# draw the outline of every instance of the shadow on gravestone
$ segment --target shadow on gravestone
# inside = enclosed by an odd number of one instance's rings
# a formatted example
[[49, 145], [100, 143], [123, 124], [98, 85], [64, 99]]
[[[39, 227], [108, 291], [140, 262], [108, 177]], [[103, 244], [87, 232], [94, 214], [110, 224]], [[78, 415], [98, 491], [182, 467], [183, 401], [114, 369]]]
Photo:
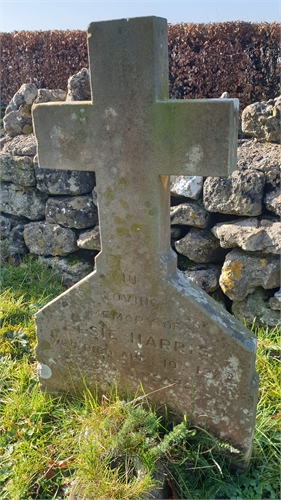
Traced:
[[107, 390], [116, 379], [121, 390], [135, 391], [141, 384], [153, 403], [165, 404], [176, 414], [186, 414], [190, 421], [205, 428], [220, 439], [240, 451], [246, 465], [251, 453], [257, 400], [258, 378], [255, 369], [256, 338], [247, 329], [194, 284], [186, 280], [176, 266], [176, 257], [170, 246], [169, 193], [169, 175], [228, 176], [236, 165], [236, 148], [238, 101], [229, 99], [168, 100], [168, 71], [167, 24], [165, 19], [153, 17], [91, 23], [88, 28], [88, 46], [91, 75], [92, 102], [41, 104], [34, 106], [33, 113], [40, 167], [95, 171], [97, 185], [102, 249], [96, 259], [96, 270], [42, 309], [36, 315], [38, 346], [39, 375], [42, 388], [50, 392], [90, 389]]

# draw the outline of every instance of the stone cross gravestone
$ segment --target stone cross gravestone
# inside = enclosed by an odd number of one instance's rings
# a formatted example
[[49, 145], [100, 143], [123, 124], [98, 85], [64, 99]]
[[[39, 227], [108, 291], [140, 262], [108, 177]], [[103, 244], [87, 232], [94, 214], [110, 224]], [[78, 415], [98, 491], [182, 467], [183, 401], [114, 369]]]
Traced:
[[176, 257], [170, 246], [169, 189], [169, 175], [227, 176], [235, 166], [238, 104], [236, 100], [225, 99], [183, 100], [168, 100], [167, 24], [165, 19], [153, 17], [91, 23], [88, 29], [88, 44], [91, 78], [92, 102], [52, 103], [34, 106], [33, 113], [40, 167], [96, 171], [102, 249], [96, 260], [96, 270], [91, 274], [36, 313], [38, 343], [37, 354], [41, 384], [46, 391], [83, 390], [86, 385], [91, 390], [108, 388], [116, 379], [121, 389], [135, 391], [140, 383], [152, 401], [166, 403], [175, 413], [186, 414], [190, 419], [241, 451], [248, 459], [254, 430], [258, 383], [255, 368], [256, 342], [251, 333], [194, 284], [186, 280], [176, 268]]

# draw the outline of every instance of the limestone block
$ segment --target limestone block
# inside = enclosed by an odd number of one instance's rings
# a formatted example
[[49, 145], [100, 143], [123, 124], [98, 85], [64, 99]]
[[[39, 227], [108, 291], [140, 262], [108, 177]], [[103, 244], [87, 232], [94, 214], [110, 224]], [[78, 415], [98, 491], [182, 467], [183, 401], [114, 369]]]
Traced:
[[34, 104], [41, 103], [50, 102], [54, 102], [65, 101], [66, 99], [66, 92], [63, 90], [59, 89], [55, 90], [47, 89], [38, 89], [38, 92], [37, 97], [34, 102]]
[[203, 176], [170, 176], [170, 191], [173, 196], [184, 196], [193, 199], [197, 200], [200, 196], [202, 192], [203, 186]]
[[276, 98], [268, 101], [254, 103], [248, 106], [243, 110], [242, 117], [242, 130], [245, 135], [256, 137], [259, 141], [280, 142], [280, 122], [281, 100], [281, 96]]
[[219, 286], [219, 279], [220, 275], [221, 267], [217, 265], [208, 264], [204, 265], [198, 263], [196, 266], [183, 272], [184, 276], [190, 280], [194, 282], [202, 289], [207, 293], [215, 291]]
[[69, 197], [61, 197], [49, 198], [46, 204], [46, 209], [45, 214], [47, 223], [57, 223], [65, 227], [79, 229], [88, 228], [94, 226], [98, 221], [98, 213], [97, 208], [94, 204], [91, 196], [83, 195], [85, 196]]
[[55, 269], [59, 277], [61, 277], [65, 286], [69, 287], [78, 282], [86, 276], [93, 271], [93, 265], [86, 261], [72, 262], [72, 255], [71, 258], [55, 257], [48, 257], [46, 258], [40, 257], [49, 268]]
[[228, 248], [239, 247], [246, 251], [259, 251], [266, 253], [281, 254], [281, 222], [280, 222], [273, 218], [268, 218], [259, 220], [258, 218], [249, 218], [245, 219], [239, 219], [234, 221], [230, 221], [226, 223], [218, 223], [210, 230], [218, 239], [219, 237], [221, 247]]
[[100, 235], [99, 226], [97, 225], [92, 229], [87, 231], [80, 234], [78, 239], [77, 242], [78, 247], [87, 250], [101, 250], [101, 246]]
[[82, 70], [75, 75], [71, 76], [68, 81], [68, 89], [67, 94], [66, 101], [80, 101], [91, 100], [91, 92], [90, 85], [89, 72], [87, 68], [83, 68]]
[[281, 309], [281, 291], [280, 289], [276, 292], [275, 292], [274, 296], [269, 299], [269, 305], [271, 309], [280, 311]]
[[2, 215], [0, 215], [0, 233], [1, 239], [3, 239], [7, 238], [12, 228], [11, 220], [9, 218]]
[[7, 153], [13, 156], [34, 156], [36, 153], [36, 140], [34, 135], [32, 134], [26, 136], [17, 136], [12, 139], [6, 143], [3, 148], [3, 153]]
[[94, 172], [73, 171], [67, 170], [54, 170], [42, 168], [39, 168], [37, 161], [37, 155], [34, 159], [34, 167], [36, 180], [37, 184], [36, 185], [39, 190], [53, 195], [80, 195], [91, 192], [95, 184], [95, 176]]
[[5, 213], [18, 216], [23, 216], [31, 220], [39, 220], [44, 218], [46, 201], [48, 197], [46, 194], [42, 193], [35, 188], [18, 186], [12, 183], [3, 182], [0, 187], [0, 209]]
[[195, 201], [190, 201], [170, 208], [171, 224], [174, 225], [187, 225], [200, 228], [206, 228], [208, 223], [209, 218], [209, 214], [202, 204]]
[[218, 262], [222, 261], [224, 256], [226, 252], [220, 246], [219, 240], [207, 229], [192, 228], [185, 237], [179, 240], [175, 243], [175, 247], [178, 253], [182, 254], [186, 256], [193, 261], [199, 263], [207, 263]]
[[27, 253], [27, 248], [24, 241], [23, 234], [24, 229], [25, 225], [18, 225], [11, 230], [7, 238], [1, 241], [1, 252], [5, 254], [13, 256], [16, 255], [23, 255]]
[[244, 169], [234, 171], [229, 178], [209, 177], [205, 181], [203, 189], [203, 197], [205, 209], [211, 212], [216, 212], [228, 214], [234, 214], [242, 216], [256, 216], [262, 214], [262, 201], [264, 189], [265, 179], [264, 173], [257, 170]]
[[51, 224], [44, 222], [33, 222], [26, 225], [24, 231], [24, 240], [30, 252], [40, 255], [47, 255], [60, 256], [67, 255], [77, 250], [76, 239], [75, 232], [71, 229], [64, 228], [56, 224]]
[[273, 310], [270, 308], [269, 301], [270, 292], [266, 291], [262, 288], [257, 288], [254, 292], [250, 294], [242, 301], [233, 301], [232, 306], [232, 312], [235, 317], [244, 323], [245, 322], [247, 326], [251, 327], [254, 321], [257, 326], [267, 326], [274, 327], [280, 323], [280, 311]]
[[223, 265], [219, 282], [223, 292], [232, 300], [241, 301], [248, 295], [254, 292], [256, 288], [261, 286], [265, 289], [273, 289], [280, 286], [280, 258], [278, 255], [255, 253], [244, 252], [240, 249], [234, 249], [227, 255]]
[[264, 202], [266, 209], [280, 216], [281, 216], [281, 194], [280, 189], [276, 189], [271, 191], [267, 191], [264, 198]]
[[0, 153], [0, 178], [2, 181], [11, 182], [18, 185], [25, 186], [35, 186], [36, 183], [33, 164], [31, 158], [28, 156], [12, 156], [6, 153]]
[[4, 129], [7, 134], [13, 137], [20, 134], [30, 134], [32, 130], [31, 106], [37, 96], [38, 89], [35, 84], [31, 83], [29, 84], [23, 84], [18, 91], [13, 97], [6, 109], [6, 111], [3, 120]]
[[265, 175], [266, 184], [266, 188], [271, 190], [276, 188], [276, 183], [280, 181], [280, 167], [281, 145], [276, 143], [259, 142], [255, 139], [244, 139], [238, 140], [237, 161], [237, 168], [239, 169], [244, 168], [255, 169], [263, 171]]

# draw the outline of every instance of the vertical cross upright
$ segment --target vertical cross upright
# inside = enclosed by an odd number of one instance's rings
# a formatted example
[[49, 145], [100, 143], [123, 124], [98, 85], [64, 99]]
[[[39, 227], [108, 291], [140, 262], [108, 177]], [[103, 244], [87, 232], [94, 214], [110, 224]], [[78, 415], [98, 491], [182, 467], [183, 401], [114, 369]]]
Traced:
[[[169, 175], [199, 175], [227, 176], [235, 167], [238, 104], [236, 100], [213, 99], [176, 101], [168, 99], [168, 64], [166, 19], [153, 17], [93, 23], [87, 28], [93, 102], [85, 102], [36, 105], [33, 112], [38, 146], [39, 165], [44, 168], [94, 170], [96, 174], [102, 247], [96, 263], [96, 271], [49, 304], [36, 315], [38, 340], [37, 355], [41, 368], [41, 384], [48, 390], [68, 390], [73, 382], [76, 388], [83, 388], [83, 376], [90, 389], [112, 383], [116, 376], [123, 388], [135, 389], [141, 381], [148, 393], [169, 386], [156, 394], [180, 413], [192, 412], [194, 420], [206, 426], [219, 437], [239, 448], [247, 457], [250, 453], [255, 414], [257, 379], [254, 369], [255, 341], [251, 334], [195, 285], [185, 283], [176, 268], [175, 256], [170, 246], [169, 195]], [[241, 423], [244, 409], [248, 416]], [[220, 352], [222, 344], [225, 360]]]

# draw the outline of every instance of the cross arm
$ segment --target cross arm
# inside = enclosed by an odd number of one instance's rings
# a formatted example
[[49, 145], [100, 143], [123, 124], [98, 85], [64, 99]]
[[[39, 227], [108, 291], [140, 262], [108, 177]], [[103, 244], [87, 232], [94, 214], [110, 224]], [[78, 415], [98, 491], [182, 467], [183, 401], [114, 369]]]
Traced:
[[93, 104], [89, 101], [81, 101], [73, 103], [47, 103], [34, 105], [32, 110], [34, 130], [38, 146], [38, 160], [40, 168], [50, 168], [66, 170], [74, 170], [93, 171], [93, 139], [89, 134]]
[[199, 100], [175, 100], [159, 101], [152, 105], [152, 115], [153, 129], [151, 133], [152, 147], [155, 156], [154, 163], [159, 165], [162, 175], [187, 175], [216, 176], [227, 177], [236, 167], [236, 159], [238, 128], [238, 109], [239, 101], [235, 99], [201, 99]]

